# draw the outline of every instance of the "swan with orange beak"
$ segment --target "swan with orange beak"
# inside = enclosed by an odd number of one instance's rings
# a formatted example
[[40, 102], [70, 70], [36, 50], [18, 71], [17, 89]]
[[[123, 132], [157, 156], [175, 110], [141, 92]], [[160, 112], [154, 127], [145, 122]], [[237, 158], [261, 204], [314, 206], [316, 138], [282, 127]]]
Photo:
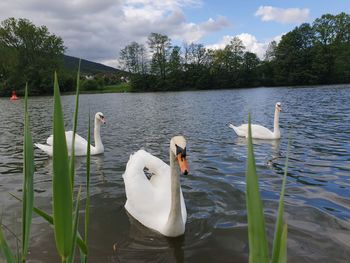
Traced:
[[[170, 158], [170, 166], [158, 158], [143, 150], [140, 150], [131, 155], [126, 167], [125, 173], [123, 175], [127, 200], [125, 206], [128, 213], [145, 226], [158, 232], [165, 236], [174, 237], [184, 234], [187, 217], [187, 213], [180, 183], [180, 176], [189, 174], [186, 152], [186, 139], [182, 136], [176, 136], [171, 139], [169, 148]], [[144, 173], [145, 167], [151, 175], [150, 180]]]

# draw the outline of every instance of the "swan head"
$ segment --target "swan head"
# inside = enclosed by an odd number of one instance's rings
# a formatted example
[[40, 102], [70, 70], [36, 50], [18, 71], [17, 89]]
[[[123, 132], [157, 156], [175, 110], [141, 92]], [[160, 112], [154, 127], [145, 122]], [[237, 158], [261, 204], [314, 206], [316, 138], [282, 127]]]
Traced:
[[282, 110], [281, 102], [277, 102], [275, 106], [276, 110], [278, 110], [280, 113]]
[[170, 149], [172, 153], [173, 153], [177, 160], [182, 174], [187, 175], [189, 172], [189, 170], [186, 158], [186, 139], [182, 136], [176, 136], [172, 138], [170, 142]]
[[105, 118], [102, 112], [97, 112], [95, 115], [95, 119], [100, 122], [100, 123], [105, 124], [106, 122]]

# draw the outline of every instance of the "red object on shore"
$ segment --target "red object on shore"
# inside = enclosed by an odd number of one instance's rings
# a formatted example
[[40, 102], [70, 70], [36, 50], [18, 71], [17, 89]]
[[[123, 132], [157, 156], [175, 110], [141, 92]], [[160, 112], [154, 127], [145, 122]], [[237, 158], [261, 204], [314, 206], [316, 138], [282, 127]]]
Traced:
[[12, 93], [12, 97], [11, 95], [10, 100], [18, 100], [18, 98], [15, 91], [13, 89]]

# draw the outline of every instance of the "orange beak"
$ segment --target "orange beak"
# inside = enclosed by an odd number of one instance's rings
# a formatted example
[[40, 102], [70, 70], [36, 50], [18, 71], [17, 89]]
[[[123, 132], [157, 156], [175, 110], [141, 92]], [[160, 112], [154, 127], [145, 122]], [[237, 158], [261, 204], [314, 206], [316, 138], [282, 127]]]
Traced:
[[179, 155], [178, 153], [177, 158], [181, 172], [181, 174], [187, 175], [189, 172], [189, 170], [186, 158], [182, 157], [180, 153]]

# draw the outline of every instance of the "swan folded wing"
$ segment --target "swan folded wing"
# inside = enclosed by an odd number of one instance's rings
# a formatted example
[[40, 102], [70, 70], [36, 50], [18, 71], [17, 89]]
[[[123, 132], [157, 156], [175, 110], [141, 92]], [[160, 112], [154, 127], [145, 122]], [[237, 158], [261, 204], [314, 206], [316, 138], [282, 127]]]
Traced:
[[[273, 138], [273, 132], [270, 131], [270, 130], [263, 126], [255, 124], [253, 124], [251, 125], [252, 129], [252, 137], [258, 139], [262, 139]], [[230, 127], [234, 129], [238, 136], [247, 137], [248, 137], [248, 124], [243, 124], [237, 127], [233, 126], [230, 125]]]
[[42, 144], [38, 143], [33, 144], [38, 148], [45, 152], [46, 153], [50, 156], [54, 155], [53, 154], [52, 150], [52, 146], [48, 145], [46, 145]]
[[182, 219], [184, 224], [186, 224], [187, 218], [187, 211], [183, 195], [182, 190], [180, 187], [180, 195], [181, 209]]
[[[252, 137], [258, 139], [268, 139], [273, 138], [273, 132], [266, 128], [266, 127], [259, 125], [252, 125]], [[247, 126], [247, 137], [248, 135], [248, 124]]]
[[[87, 151], [87, 142], [84, 138], [77, 134], [75, 134], [75, 155], [78, 156], [85, 156]], [[66, 131], [66, 137], [67, 145], [69, 148], [68, 150], [70, 153], [72, 145], [73, 141], [73, 131], [68, 131], [67, 133]], [[93, 148], [92, 146], [91, 149]]]
[[244, 126], [244, 124], [238, 127], [233, 125], [234, 124], [229, 124], [229, 127], [233, 129], [236, 133], [237, 135], [242, 137], [246, 136], [246, 131], [247, 131]]
[[[79, 135], [77, 133], [75, 136], [75, 155], [77, 156], [86, 155], [87, 145], [87, 141]], [[66, 133], [65, 131], [66, 140], [68, 151], [70, 154], [73, 141], [73, 131], [67, 131]], [[47, 140], [46, 143], [49, 145], [53, 146], [53, 135], [50, 135]]]
[[[123, 175], [127, 200], [125, 207], [130, 214], [139, 221], [146, 226], [159, 231], [158, 227], [166, 222], [169, 212], [170, 197], [163, 193], [167, 191], [163, 186], [168, 177], [170, 181], [170, 170], [169, 166], [159, 159], [143, 150], [139, 150], [139, 151], [131, 155], [126, 167], [125, 173]], [[146, 166], [153, 175], [151, 181], [144, 175], [144, 169]]]

